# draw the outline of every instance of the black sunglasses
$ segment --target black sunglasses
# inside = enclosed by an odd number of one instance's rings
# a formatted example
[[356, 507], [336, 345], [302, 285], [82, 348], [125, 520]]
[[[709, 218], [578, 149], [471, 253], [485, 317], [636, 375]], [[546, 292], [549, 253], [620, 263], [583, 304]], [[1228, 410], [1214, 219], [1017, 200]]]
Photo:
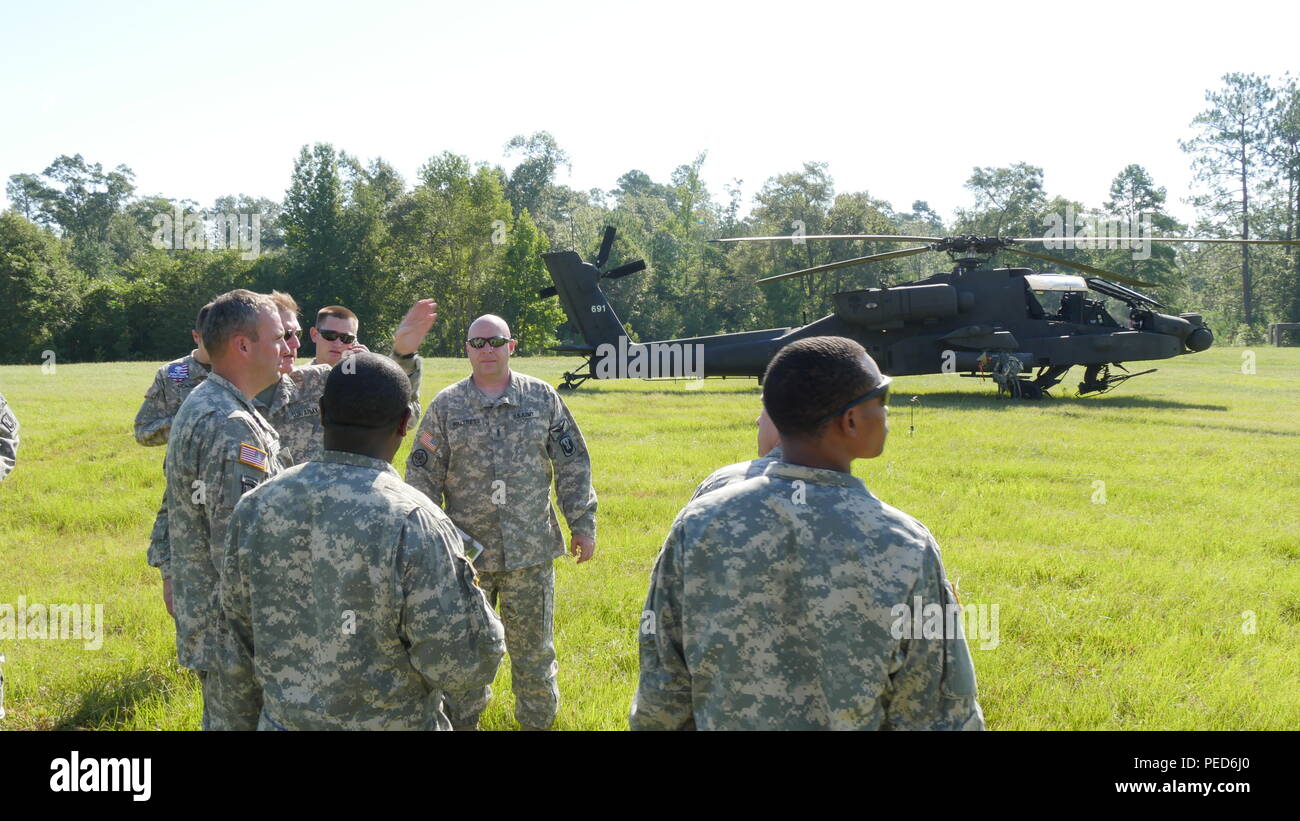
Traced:
[[817, 421], [815, 427], [819, 427], [827, 422], [837, 418], [851, 409], [876, 397], [881, 398], [881, 406], [887, 405], [890, 383], [887, 382], [855, 399], [836, 411], [823, 417]]
[[340, 340], [345, 344], [350, 344], [355, 341], [356, 336], [348, 333], [331, 330], [319, 330], [318, 328], [317, 332], [320, 337], [328, 341], [332, 342]]
[[286, 342], [291, 338], [296, 338], [300, 339], [302, 332], [300, 328], [295, 330], [286, 330], [284, 333], [283, 338]]
[[478, 337], [470, 338], [466, 341], [472, 348], [479, 349], [483, 348], [485, 344], [489, 344], [494, 348], [500, 348], [512, 340], [509, 338], [498, 335], [490, 338]]

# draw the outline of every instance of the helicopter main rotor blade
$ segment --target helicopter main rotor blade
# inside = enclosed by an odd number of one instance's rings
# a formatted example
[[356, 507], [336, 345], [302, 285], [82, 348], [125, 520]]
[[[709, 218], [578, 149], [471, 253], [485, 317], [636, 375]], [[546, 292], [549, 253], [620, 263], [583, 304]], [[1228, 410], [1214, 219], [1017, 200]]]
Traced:
[[898, 258], [932, 250], [928, 245], [919, 247], [877, 254], [845, 260], [791, 272], [770, 276], [757, 280], [758, 283], [777, 281], [856, 265], [868, 262]]
[[615, 279], [635, 273], [646, 269], [647, 266], [645, 260], [635, 260], [635, 261], [624, 264], [602, 274], [602, 278], [609, 279]]
[[1015, 238], [1008, 241], [1019, 243], [1032, 242], [1036, 243], [1053, 242], [1086, 249], [1099, 247], [1108, 242], [1132, 244], [1146, 241], [1221, 244], [1293, 245], [1300, 245], [1300, 240], [1225, 239], [1216, 238], [1140, 236], [1122, 237], [1088, 236], [1074, 238], [1057, 236], [1058, 237]]
[[1007, 247], [1002, 250], [1050, 262], [1081, 271], [1115, 282], [1138, 287], [1156, 287], [1156, 284], [1130, 278], [1086, 264], [1063, 259], [1014, 247]]
[[825, 240], [845, 240], [856, 239], [874, 241], [923, 242], [940, 242], [942, 238], [901, 235], [872, 235], [855, 234], [851, 235], [786, 235], [778, 236], [721, 238], [709, 240], [710, 242], [721, 243], [763, 241], [794, 240], [808, 240], [812, 239]]

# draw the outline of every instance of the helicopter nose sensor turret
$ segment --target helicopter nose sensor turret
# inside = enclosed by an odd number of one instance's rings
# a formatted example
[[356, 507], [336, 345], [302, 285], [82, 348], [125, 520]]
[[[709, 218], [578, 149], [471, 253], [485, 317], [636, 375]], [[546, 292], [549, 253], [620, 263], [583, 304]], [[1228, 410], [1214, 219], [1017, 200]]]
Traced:
[[1213, 342], [1213, 332], [1204, 326], [1202, 315], [1193, 313], [1185, 313], [1175, 316], [1155, 312], [1145, 309], [1136, 309], [1131, 312], [1134, 329], [1166, 334], [1178, 338], [1189, 352], [1200, 352], [1209, 348]]

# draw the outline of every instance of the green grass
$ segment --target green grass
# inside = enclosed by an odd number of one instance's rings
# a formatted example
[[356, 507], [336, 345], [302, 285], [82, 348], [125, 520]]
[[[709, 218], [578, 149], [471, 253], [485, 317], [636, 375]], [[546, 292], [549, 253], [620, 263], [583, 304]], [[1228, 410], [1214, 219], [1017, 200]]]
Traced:
[[[964, 602], [999, 606], [1000, 646], [974, 652], [981, 700], [990, 729], [1279, 729], [1300, 726], [1295, 647], [1300, 643], [1300, 349], [1259, 348], [1255, 374], [1242, 374], [1242, 349], [1221, 348], [1173, 361], [1103, 397], [1018, 403], [996, 398], [987, 383], [948, 375], [898, 379], [889, 442], [881, 459], [855, 463], [856, 472], [878, 496], [918, 517], [933, 530]], [[196, 679], [175, 664], [172, 625], [162, 606], [157, 572], [144, 563], [150, 525], [161, 494], [163, 449], [137, 447], [130, 432], [134, 413], [158, 363], [62, 365], [50, 376], [36, 366], [0, 367], [0, 387], [20, 417], [23, 437], [18, 470], [0, 486], [0, 602], [103, 603], [107, 625], [103, 648], [91, 652], [75, 641], [4, 641], [7, 728], [198, 728], [200, 702]], [[720, 465], [752, 457], [759, 391], [752, 380], [727, 380], [690, 392], [677, 383], [591, 382], [567, 399], [592, 449], [600, 504], [598, 558], [585, 566], [559, 561], [556, 624], [562, 699], [558, 729], [623, 729], [637, 674], [635, 632], [653, 559], [674, 515], [699, 480]], [[503, 664], [483, 727], [515, 728], [507, 664]], [[429, 360], [423, 400], [468, 371], [462, 360]], [[527, 359], [518, 368], [552, 382], [576, 360]], [[909, 436], [907, 400], [920, 395], [915, 434]], [[1104, 482], [1105, 504], [1093, 503], [1098, 481]], [[1255, 632], [1243, 631], [1246, 612], [1254, 613]]]

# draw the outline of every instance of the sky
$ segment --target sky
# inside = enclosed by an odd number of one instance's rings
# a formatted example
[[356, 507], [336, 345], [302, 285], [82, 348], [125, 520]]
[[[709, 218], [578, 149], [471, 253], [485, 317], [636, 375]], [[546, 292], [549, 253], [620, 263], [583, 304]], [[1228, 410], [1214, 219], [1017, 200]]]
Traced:
[[903, 211], [922, 199], [947, 219], [973, 199], [964, 186], [974, 167], [1026, 162], [1044, 168], [1046, 192], [1100, 206], [1115, 175], [1129, 163], [1142, 164], [1169, 193], [1169, 210], [1186, 221], [1192, 216], [1190, 159], [1178, 146], [1225, 72], [1296, 73], [1296, 4], [1242, 0], [1231, 4], [1103, 2], [722, 3], [464, 2], [267, 3], [256, 4], [45, 2], [6, 6], [0, 17], [0, 176], [39, 172], [61, 153], [133, 169], [138, 192], [210, 204], [220, 195], [242, 193], [282, 200], [300, 147], [325, 141], [364, 160], [383, 156], [411, 182], [424, 161], [446, 150], [511, 169], [504, 145], [514, 135], [549, 130], [572, 159], [557, 181], [579, 189], [613, 189], [619, 176], [636, 168], [665, 183], [673, 169], [707, 151], [703, 175], [716, 199], [738, 178], [747, 205], [766, 179], [813, 161], [827, 162], [838, 192], [865, 191]]

